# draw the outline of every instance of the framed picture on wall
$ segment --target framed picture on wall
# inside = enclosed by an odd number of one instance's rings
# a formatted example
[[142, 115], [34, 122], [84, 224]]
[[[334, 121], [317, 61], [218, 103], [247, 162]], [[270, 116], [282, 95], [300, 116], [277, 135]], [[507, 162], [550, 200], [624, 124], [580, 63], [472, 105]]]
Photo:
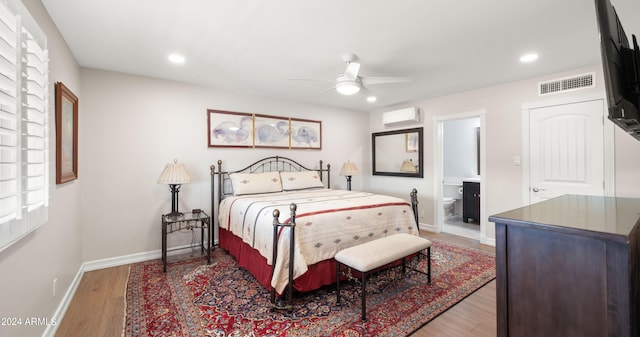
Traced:
[[253, 138], [255, 147], [284, 148], [290, 148], [290, 122], [289, 118], [254, 114], [254, 123]]
[[405, 136], [406, 148], [406, 152], [409, 153], [414, 153], [418, 151], [418, 133], [406, 133]]
[[56, 82], [55, 87], [56, 107], [55, 111], [56, 117], [56, 184], [62, 184], [74, 180], [78, 178], [78, 97], [61, 82]]
[[322, 149], [322, 122], [311, 120], [291, 118], [291, 125], [290, 129], [291, 135], [291, 149]]
[[245, 113], [224, 111], [207, 109], [208, 141], [208, 147], [253, 147], [253, 114]]

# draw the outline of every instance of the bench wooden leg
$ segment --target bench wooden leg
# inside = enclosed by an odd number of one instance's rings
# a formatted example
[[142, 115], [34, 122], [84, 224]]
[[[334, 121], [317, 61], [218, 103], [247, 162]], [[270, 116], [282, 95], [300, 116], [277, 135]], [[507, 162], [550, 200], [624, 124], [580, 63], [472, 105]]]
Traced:
[[431, 284], [431, 251], [430, 247], [427, 248], [428, 272], [428, 283]]
[[405, 261], [406, 257], [403, 257], [402, 260], [402, 274], [403, 278], [406, 273], [406, 263]]
[[340, 262], [336, 261], [336, 289], [337, 299], [336, 303], [339, 304], [340, 304], [340, 280], [341, 276], [340, 271]]
[[366, 272], [362, 272], [362, 282], [361, 280], [362, 286], [362, 305], [361, 303], [362, 309], [362, 321], [366, 321], [366, 279], [367, 279], [366, 275], [367, 273]]

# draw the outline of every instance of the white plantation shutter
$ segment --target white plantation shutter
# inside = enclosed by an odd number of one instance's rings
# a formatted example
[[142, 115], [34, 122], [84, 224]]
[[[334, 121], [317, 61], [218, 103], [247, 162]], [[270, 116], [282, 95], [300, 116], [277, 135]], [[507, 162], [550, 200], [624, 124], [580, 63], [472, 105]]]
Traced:
[[[19, 213], [18, 200], [18, 138], [17, 90], [18, 86], [17, 75], [18, 70], [17, 19], [6, 7], [0, 5], [0, 223], [7, 223], [17, 218]], [[0, 236], [0, 244], [4, 243], [8, 225], [1, 225]]]
[[46, 37], [19, 1], [9, 1], [6, 6], [0, 2], [0, 251], [4, 249], [47, 221], [48, 207], [49, 166], [48, 119], [48, 54], [46, 48]]
[[24, 207], [31, 212], [42, 206], [48, 206], [47, 190], [48, 182], [48, 124], [47, 111], [48, 99], [47, 95], [48, 89], [47, 80], [47, 52], [39, 46], [31, 34], [25, 31], [23, 34], [25, 38], [26, 72], [23, 72], [23, 89], [27, 101], [23, 102], [22, 117], [23, 128], [22, 137], [23, 143], [22, 150], [27, 160], [23, 160], [23, 185], [25, 189], [23, 193]]

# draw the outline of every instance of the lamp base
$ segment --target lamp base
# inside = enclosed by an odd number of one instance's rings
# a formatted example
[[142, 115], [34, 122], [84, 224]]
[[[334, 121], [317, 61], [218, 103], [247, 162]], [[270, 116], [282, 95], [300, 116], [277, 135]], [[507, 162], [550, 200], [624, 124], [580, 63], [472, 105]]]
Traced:
[[172, 197], [172, 209], [171, 213], [168, 214], [168, 216], [174, 219], [178, 218], [184, 215], [183, 214], [183, 213], [178, 211], [178, 194], [180, 190], [181, 185], [179, 184], [171, 184], [169, 185]]
[[182, 217], [184, 214], [185, 213], [175, 211], [177, 212], [172, 212], [168, 214], [165, 215], [170, 218], [175, 219]]

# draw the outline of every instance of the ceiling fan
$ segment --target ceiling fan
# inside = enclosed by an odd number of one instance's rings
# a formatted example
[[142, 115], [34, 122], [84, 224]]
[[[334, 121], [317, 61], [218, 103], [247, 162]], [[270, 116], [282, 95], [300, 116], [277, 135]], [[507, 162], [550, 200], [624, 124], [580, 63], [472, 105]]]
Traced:
[[[368, 76], [359, 76], [360, 64], [355, 54], [350, 53], [343, 55], [343, 61], [347, 64], [344, 72], [336, 77], [334, 86], [326, 89], [318, 94], [321, 94], [330, 90], [335, 89], [339, 93], [343, 95], [352, 95], [362, 91], [368, 91], [366, 86], [381, 84], [410, 82], [412, 79], [405, 77], [390, 77]], [[292, 79], [295, 80], [324, 81], [327, 80], [302, 79]]]

